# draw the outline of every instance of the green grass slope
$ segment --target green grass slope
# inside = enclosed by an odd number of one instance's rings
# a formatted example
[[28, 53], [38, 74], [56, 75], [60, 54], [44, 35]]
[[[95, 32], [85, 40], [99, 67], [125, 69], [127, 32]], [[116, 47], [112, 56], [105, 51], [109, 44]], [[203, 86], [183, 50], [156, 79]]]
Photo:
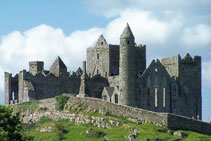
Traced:
[[[89, 117], [97, 117], [104, 118], [106, 123], [109, 119], [120, 123], [118, 126], [112, 126], [109, 129], [105, 128], [100, 128], [91, 124], [77, 124], [67, 119], [56, 120], [58, 121], [53, 120], [47, 116], [42, 116], [38, 121], [30, 123], [24, 123], [23, 127], [26, 133], [33, 136], [35, 141], [56, 141], [60, 140], [69, 141], [102, 141], [106, 140], [113, 141], [123, 141], [129, 140], [128, 137], [129, 135], [134, 133], [134, 129], [138, 132], [138, 136], [133, 140], [138, 141], [145, 141], [164, 140], [177, 141], [181, 140], [188, 141], [204, 141], [211, 140], [211, 136], [200, 134], [195, 132], [179, 130], [175, 136], [176, 131], [170, 130], [164, 127], [158, 127], [152, 124], [145, 124], [135, 123], [125, 118], [114, 115], [108, 114], [102, 114], [98, 111], [87, 111], [86, 107], [84, 107], [80, 102], [76, 105], [72, 105], [72, 107], [68, 109], [64, 107], [64, 111], [66, 112], [85, 115]], [[52, 112], [57, 108], [47, 107], [40, 107], [40, 104], [44, 103], [39, 101], [35, 101], [33, 102], [29, 102], [17, 105], [13, 107], [15, 112], [23, 113], [26, 111], [32, 113], [37, 111], [41, 112]], [[56, 105], [55, 99], [53, 105]], [[63, 112], [63, 110], [60, 111]]]

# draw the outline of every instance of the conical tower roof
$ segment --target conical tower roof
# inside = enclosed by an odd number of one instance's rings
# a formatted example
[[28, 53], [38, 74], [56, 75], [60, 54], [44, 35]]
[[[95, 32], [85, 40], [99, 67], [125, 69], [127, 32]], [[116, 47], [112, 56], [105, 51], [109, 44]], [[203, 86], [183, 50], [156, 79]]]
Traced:
[[132, 32], [128, 23], [127, 23], [126, 27], [124, 29], [122, 35], [121, 33], [121, 38], [127, 38], [131, 37], [134, 38], [134, 36]]

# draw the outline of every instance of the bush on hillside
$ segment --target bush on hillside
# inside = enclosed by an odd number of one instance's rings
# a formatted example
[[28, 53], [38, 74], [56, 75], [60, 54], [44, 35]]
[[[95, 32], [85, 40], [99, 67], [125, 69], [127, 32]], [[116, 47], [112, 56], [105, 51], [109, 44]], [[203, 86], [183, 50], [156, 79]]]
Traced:
[[18, 115], [14, 115], [11, 113], [14, 111], [10, 108], [3, 105], [0, 105], [0, 139], [1, 141], [16, 140], [32, 140], [33, 138], [24, 134], [23, 132], [22, 125], [19, 119], [19, 117]]
[[56, 99], [56, 105], [55, 106], [56, 110], [60, 110], [60, 111], [64, 109], [64, 107], [67, 102], [69, 98], [70, 97], [63, 95], [59, 95], [61, 96], [57, 96]]
[[94, 129], [90, 128], [92, 129], [87, 130], [86, 132], [86, 136], [90, 138], [100, 138], [105, 136], [107, 134], [105, 133], [102, 131], [101, 131]]

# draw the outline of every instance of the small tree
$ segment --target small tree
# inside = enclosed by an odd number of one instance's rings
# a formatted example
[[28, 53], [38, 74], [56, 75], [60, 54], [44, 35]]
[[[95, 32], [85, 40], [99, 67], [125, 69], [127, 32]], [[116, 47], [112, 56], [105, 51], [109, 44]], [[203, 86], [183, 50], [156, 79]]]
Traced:
[[12, 115], [12, 109], [3, 105], [0, 105], [0, 139], [1, 141], [12, 140], [23, 140], [22, 127], [21, 123], [18, 116], [14, 115]]

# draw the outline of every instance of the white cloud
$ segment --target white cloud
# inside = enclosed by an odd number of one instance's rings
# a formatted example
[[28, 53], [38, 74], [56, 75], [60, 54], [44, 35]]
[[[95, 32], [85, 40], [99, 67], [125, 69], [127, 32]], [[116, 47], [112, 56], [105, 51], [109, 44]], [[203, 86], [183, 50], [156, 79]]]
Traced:
[[211, 45], [211, 26], [202, 24], [198, 24], [200, 25], [197, 25], [191, 28], [191, 27], [184, 28], [182, 37], [181, 38], [182, 42], [184, 42], [188, 47], [195, 48], [205, 47], [209, 45]]
[[123, 11], [120, 16], [116, 18], [108, 24], [107, 28], [105, 30], [105, 35], [109, 42], [114, 43], [119, 43], [119, 39], [122, 32], [127, 22], [129, 23], [133, 32], [137, 42], [154, 44], [156, 43], [161, 44], [165, 42], [171, 34], [180, 29], [182, 25], [180, 21], [175, 18], [176, 19], [170, 19], [170, 21], [166, 22], [167, 21], [162, 21], [152, 16], [151, 12], [141, 11], [136, 9], [130, 10], [132, 9], [128, 9], [124, 11]]
[[137, 9], [144, 10], [153, 12], [155, 14], [159, 14], [166, 11], [176, 11], [182, 13], [187, 13], [191, 14], [200, 13], [202, 14], [207, 13], [211, 11], [210, 8], [211, 4], [210, 0], [176, 0], [172, 1], [166, 0], [120, 0], [99, 0], [95, 1], [91, 0], [83, 0], [85, 3], [89, 11], [96, 14], [105, 16], [105, 17], [109, 18], [117, 16], [122, 13], [125, 9]]
[[3, 92], [4, 80], [4, 71], [8, 71], [14, 74], [24, 69], [28, 69], [28, 61], [34, 61], [39, 60], [45, 62], [45, 69], [48, 70], [50, 66], [53, 62], [56, 57], [60, 56], [69, 69], [75, 71], [78, 67], [82, 65], [82, 61], [85, 60], [86, 48], [91, 46], [102, 32], [102, 29], [98, 28], [92, 28], [88, 30], [82, 31], [76, 31], [72, 33], [68, 36], [64, 35], [62, 29], [56, 29], [50, 26], [46, 25], [41, 25], [34, 28], [28, 30], [23, 33], [19, 32], [20, 31], [15, 31], [6, 35], [1, 38], [0, 47], [0, 54], [1, 52], [0, 61], [0, 92]]
[[211, 61], [206, 61], [208, 62], [203, 62], [202, 65], [202, 81], [204, 86], [211, 87]]

